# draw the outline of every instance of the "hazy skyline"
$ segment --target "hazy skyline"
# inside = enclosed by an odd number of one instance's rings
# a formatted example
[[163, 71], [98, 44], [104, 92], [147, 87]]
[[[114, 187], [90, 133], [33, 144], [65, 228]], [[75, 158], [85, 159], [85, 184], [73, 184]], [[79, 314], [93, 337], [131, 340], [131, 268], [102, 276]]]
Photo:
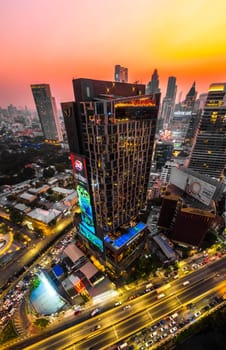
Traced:
[[226, 0], [218, 0], [215, 5], [211, 0], [192, 0], [188, 1], [174, 0], [160, 0], [156, 1], [144, 0], [135, 1], [127, 0], [68, 0], [0, 0], [0, 11], [1, 15], [0, 30], [1, 55], [0, 74], [0, 106], [5, 107], [9, 105], [34, 107], [30, 84], [45, 83], [50, 84], [52, 94], [56, 99], [58, 107], [60, 102], [73, 100], [72, 78], [87, 78], [107, 80], [113, 80], [115, 63], [129, 68], [129, 82], [139, 82], [147, 85], [155, 68], [158, 70], [161, 89], [164, 95], [168, 76], [173, 76], [177, 77], [178, 93], [183, 90], [183, 99], [195, 79], [198, 93], [207, 92], [208, 86], [213, 82], [226, 81], [225, 67], [226, 63], [226, 26], [225, 22]]

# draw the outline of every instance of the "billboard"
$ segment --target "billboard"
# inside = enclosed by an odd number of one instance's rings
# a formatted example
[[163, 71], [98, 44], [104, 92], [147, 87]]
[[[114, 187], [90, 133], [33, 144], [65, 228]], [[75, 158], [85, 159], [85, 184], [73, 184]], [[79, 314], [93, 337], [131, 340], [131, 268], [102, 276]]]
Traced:
[[86, 166], [86, 161], [84, 157], [71, 153], [70, 155], [71, 157], [72, 167], [74, 175], [76, 182], [76, 188], [78, 197], [78, 201], [81, 212], [81, 217], [82, 221], [80, 225], [80, 233], [89, 241], [102, 251], [103, 251], [103, 243], [100, 238], [96, 236], [95, 231], [92, 208], [90, 198], [87, 173]]
[[171, 168], [170, 183], [174, 185], [182, 190], [187, 194], [194, 198], [200, 202], [208, 206], [216, 190], [216, 186], [213, 185], [209, 183], [183, 171], [175, 167]]

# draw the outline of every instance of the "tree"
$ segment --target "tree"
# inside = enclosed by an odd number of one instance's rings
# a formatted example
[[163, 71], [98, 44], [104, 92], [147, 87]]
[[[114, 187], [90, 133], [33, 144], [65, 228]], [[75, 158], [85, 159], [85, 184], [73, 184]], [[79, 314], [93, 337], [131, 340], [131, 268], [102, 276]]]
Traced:
[[17, 210], [13, 208], [13, 209], [10, 210], [10, 219], [13, 223], [20, 224], [21, 224], [24, 218], [24, 214]]
[[38, 318], [40, 319], [36, 319], [34, 323], [35, 325], [42, 329], [46, 328], [49, 324], [51, 322], [47, 319], [45, 318]]
[[55, 172], [53, 168], [51, 167], [47, 167], [49, 168], [45, 168], [43, 171], [43, 177], [45, 178], [49, 178], [54, 176]]
[[30, 290], [32, 291], [37, 288], [40, 284], [41, 282], [39, 278], [40, 277], [35, 276], [31, 281], [30, 286]]

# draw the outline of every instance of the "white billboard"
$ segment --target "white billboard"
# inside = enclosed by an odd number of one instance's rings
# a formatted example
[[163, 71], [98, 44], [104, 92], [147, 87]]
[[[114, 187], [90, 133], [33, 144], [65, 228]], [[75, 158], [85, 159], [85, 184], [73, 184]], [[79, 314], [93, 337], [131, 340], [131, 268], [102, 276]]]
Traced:
[[186, 193], [199, 201], [204, 204], [208, 206], [209, 205], [212, 198], [217, 187], [204, 181], [175, 167], [173, 167], [172, 169], [171, 167], [170, 183], [174, 185], [182, 190]]

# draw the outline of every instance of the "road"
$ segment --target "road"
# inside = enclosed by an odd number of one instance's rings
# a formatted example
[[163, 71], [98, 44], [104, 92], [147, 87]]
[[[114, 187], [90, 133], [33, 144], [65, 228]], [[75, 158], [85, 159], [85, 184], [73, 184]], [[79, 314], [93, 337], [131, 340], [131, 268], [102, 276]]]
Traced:
[[[132, 306], [129, 310], [124, 310], [125, 304], [112, 309], [82, 323], [69, 328], [65, 323], [64, 330], [60, 331], [56, 334], [52, 335], [47, 333], [43, 334], [44, 339], [40, 341], [36, 341], [34, 345], [28, 346], [30, 339], [25, 343], [15, 344], [5, 349], [43, 350], [48, 349], [60, 350], [68, 347], [73, 344], [73, 350], [84, 350], [94, 346], [98, 349], [102, 349], [113, 343], [117, 342], [130, 334], [134, 333], [141, 328], [145, 327], [156, 319], [162, 318], [166, 314], [172, 312], [183, 305], [189, 303], [195, 298], [199, 297], [217, 287], [224, 286], [226, 267], [225, 258], [208, 265], [203, 268], [192, 273], [188, 276], [170, 283], [170, 287], [164, 291], [165, 297], [157, 301], [157, 295], [156, 291], [151, 292], [141, 296], [127, 303]], [[101, 324], [102, 328], [95, 332], [90, 331], [97, 324]], [[183, 287], [183, 281], [189, 280], [189, 285]]]
[[[58, 226], [54, 227], [52, 234], [48, 236], [46, 236], [42, 239], [31, 241], [31, 244], [21, 252], [20, 256], [17, 256], [16, 264], [14, 260], [10, 263], [0, 269], [1, 274], [0, 287], [3, 287], [7, 282], [9, 278], [14, 276], [21, 272], [21, 275], [24, 268], [30, 267], [34, 263], [38, 263], [35, 260], [39, 259], [42, 253], [62, 235], [65, 234], [64, 230], [68, 228], [68, 233], [70, 230], [69, 228], [72, 223], [72, 217], [68, 217], [63, 219]], [[19, 275], [2, 293], [0, 297], [4, 297], [7, 293], [21, 278]], [[21, 228], [21, 229], [23, 233], [23, 228]]]

